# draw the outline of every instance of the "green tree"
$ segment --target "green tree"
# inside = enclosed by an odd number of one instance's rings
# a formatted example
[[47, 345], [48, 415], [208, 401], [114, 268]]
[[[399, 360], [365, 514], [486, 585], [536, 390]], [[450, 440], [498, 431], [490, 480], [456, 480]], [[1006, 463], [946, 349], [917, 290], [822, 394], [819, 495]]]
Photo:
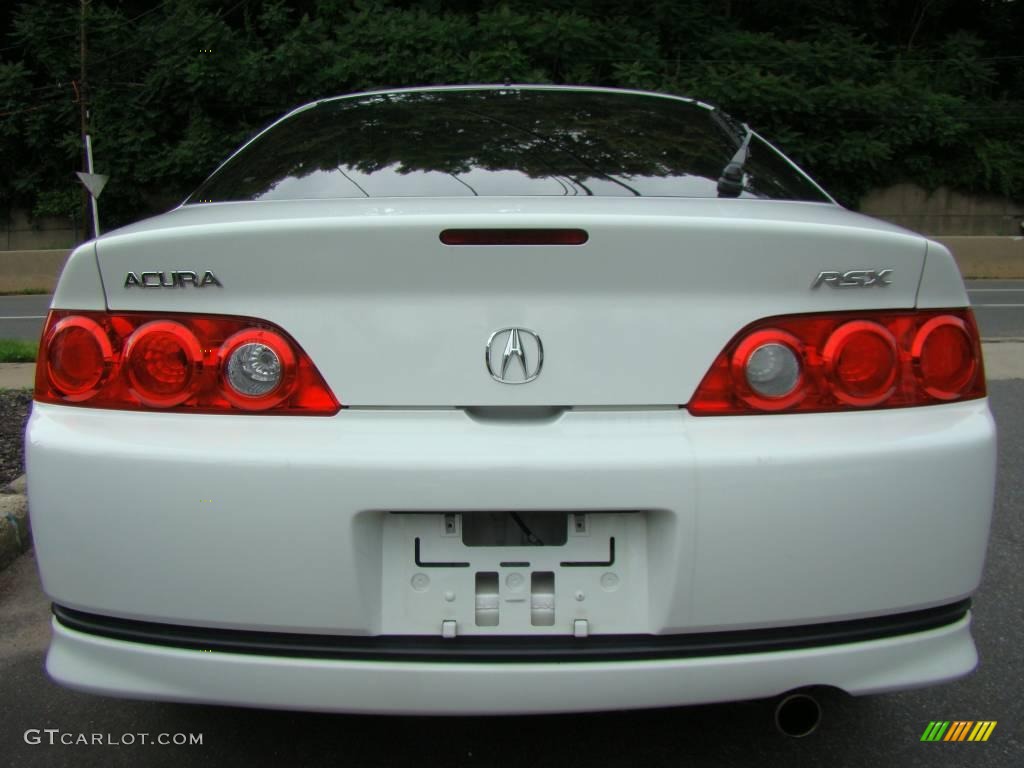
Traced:
[[1024, 198], [1024, 54], [1024, 3], [998, 0], [934, 0], [902, 4], [883, 0], [661, 0], [638, 6], [603, 0], [461, 0], [228, 0], [91, 0], [86, 18], [88, 91], [79, 81], [79, 5], [26, 2], [0, 10], [0, 206], [26, 207], [37, 214], [72, 215], [78, 208], [81, 194], [73, 172], [81, 167], [80, 98], [87, 99], [98, 170], [112, 176], [102, 198], [107, 227], [138, 218], [182, 200], [239, 144], [288, 109], [315, 98], [380, 87], [465, 82], [552, 82], [647, 88], [688, 95], [717, 104], [781, 146], [846, 204], [854, 204], [867, 188], [902, 180]]

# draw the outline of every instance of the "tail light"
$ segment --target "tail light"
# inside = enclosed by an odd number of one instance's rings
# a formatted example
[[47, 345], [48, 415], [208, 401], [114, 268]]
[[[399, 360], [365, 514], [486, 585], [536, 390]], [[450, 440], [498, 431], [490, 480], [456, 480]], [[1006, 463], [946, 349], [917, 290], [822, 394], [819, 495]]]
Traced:
[[778, 329], [756, 330], [742, 340], [732, 357], [730, 367], [739, 397], [751, 407], [765, 411], [783, 410], [799, 403], [806, 394], [800, 362], [803, 345], [795, 335]]
[[818, 412], [915, 406], [985, 397], [985, 386], [979, 335], [969, 308], [937, 311], [853, 312], [776, 317], [759, 321], [740, 332], [715, 360], [687, 407], [693, 415], [727, 415], [765, 413]]
[[84, 401], [96, 395], [109, 376], [115, 362], [114, 352], [109, 338], [104, 330], [96, 321], [84, 316], [67, 316], [59, 319], [51, 316], [48, 331], [43, 337], [49, 341], [41, 348], [38, 358], [41, 362], [38, 368], [47, 370], [53, 385], [61, 391], [64, 400], [71, 402]]
[[296, 382], [296, 358], [288, 342], [279, 334], [266, 330], [248, 329], [236, 333], [221, 346], [219, 354], [224, 395], [237, 407], [247, 410], [263, 410], [277, 405], [291, 393]]
[[900, 366], [898, 345], [891, 331], [885, 326], [869, 320], [853, 320], [840, 326], [829, 335], [822, 352], [825, 377], [831, 388], [831, 393], [837, 402], [852, 406], [869, 407], [883, 403], [893, 394]]
[[123, 358], [131, 393], [144, 405], [156, 408], [173, 407], [188, 400], [201, 386], [204, 359], [200, 344], [194, 333], [181, 323], [165, 320], [157, 320], [145, 324], [134, 330], [124, 345]]
[[260, 320], [219, 316], [163, 315], [55, 310], [50, 313], [43, 334], [36, 373], [35, 399], [42, 402], [115, 409], [144, 410], [172, 410], [180, 412], [334, 415], [341, 407], [308, 356], [281, 330]]
[[932, 318], [921, 326], [914, 339], [911, 349], [912, 361], [920, 382], [926, 393], [933, 398], [946, 401], [958, 399], [977, 377], [981, 358], [976, 353], [976, 331], [974, 326], [955, 316], [939, 316]]

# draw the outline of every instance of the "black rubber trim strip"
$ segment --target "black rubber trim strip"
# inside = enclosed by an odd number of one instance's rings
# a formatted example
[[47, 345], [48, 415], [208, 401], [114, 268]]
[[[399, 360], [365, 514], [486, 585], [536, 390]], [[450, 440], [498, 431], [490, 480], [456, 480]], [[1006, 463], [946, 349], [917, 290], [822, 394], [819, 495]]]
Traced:
[[400, 662], [592, 662], [687, 658], [793, 650], [867, 641], [915, 633], [950, 625], [965, 616], [971, 604], [969, 599], [945, 606], [889, 616], [793, 627], [672, 635], [598, 635], [580, 639], [569, 636], [480, 636], [443, 639], [439, 636], [343, 636], [258, 632], [172, 625], [99, 616], [53, 605], [53, 613], [59, 622], [72, 630], [122, 641], [196, 650], [274, 656]]

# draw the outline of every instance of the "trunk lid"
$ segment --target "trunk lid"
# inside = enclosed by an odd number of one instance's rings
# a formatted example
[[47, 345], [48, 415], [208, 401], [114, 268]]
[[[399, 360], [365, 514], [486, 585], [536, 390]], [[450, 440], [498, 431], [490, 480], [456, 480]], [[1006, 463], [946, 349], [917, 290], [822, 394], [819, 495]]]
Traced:
[[[306, 350], [340, 401], [347, 406], [645, 406], [685, 404], [719, 352], [735, 333], [752, 321], [771, 315], [840, 310], [913, 307], [926, 251], [923, 237], [831, 205], [758, 200], [481, 198], [342, 200], [229, 203], [187, 206], [106, 235], [97, 242], [98, 260], [110, 310], [251, 315], [280, 325]], [[451, 246], [440, 243], [440, 231], [452, 228], [568, 228], [584, 229], [590, 237], [584, 245]], [[489, 373], [484, 354], [492, 334], [492, 371], [501, 367], [504, 351], [510, 348], [509, 379], [522, 379], [509, 328], [524, 329], [518, 336], [528, 370], [536, 366], [538, 353], [532, 333], [543, 341], [543, 365], [535, 380], [518, 386], [499, 382]], [[812, 283], [821, 271], [889, 268], [891, 285], [840, 289]], [[162, 272], [169, 283], [170, 271], [212, 272], [221, 285], [142, 288], [126, 284], [127, 273]]]

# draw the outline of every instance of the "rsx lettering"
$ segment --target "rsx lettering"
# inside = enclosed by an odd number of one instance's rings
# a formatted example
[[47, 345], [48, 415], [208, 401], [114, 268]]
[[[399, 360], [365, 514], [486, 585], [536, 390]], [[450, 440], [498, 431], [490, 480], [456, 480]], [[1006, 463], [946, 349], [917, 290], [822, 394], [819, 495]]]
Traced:
[[862, 287], [867, 287], [875, 285], [883, 287], [891, 284], [890, 277], [893, 273], [892, 269], [869, 270], [864, 268], [842, 272], [834, 271], [823, 271], [818, 274], [811, 287], [817, 288], [824, 283], [833, 288]]
[[211, 270], [206, 270], [200, 278], [196, 271], [157, 271], [143, 272], [138, 274], [132, 271], [127, 273], [124, 284], [125, 288], [135, 287], [148, 288], [182, 288], [188, 285], [200, 288], [212, 285], [222, 287], [221, 283]]

